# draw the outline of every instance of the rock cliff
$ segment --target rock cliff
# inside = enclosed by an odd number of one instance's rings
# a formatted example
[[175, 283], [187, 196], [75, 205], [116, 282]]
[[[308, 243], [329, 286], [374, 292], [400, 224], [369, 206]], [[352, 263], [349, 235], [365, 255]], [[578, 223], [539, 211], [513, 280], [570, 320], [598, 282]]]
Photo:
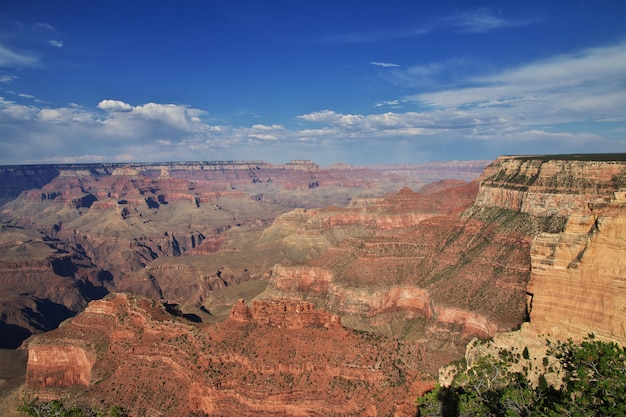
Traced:
[[422, 366], [430, 360], [428, 351], [418, 344], [377, 338], [343, 329], [337, 316], [313, 309], [312, 304], [275, 301], [257, 301], [248, 307], [242, 301], [234, 306], [229, 320], [217, 325], [194, 324], [168, 313], [164, 305], [148, 299], [124, 294], [116, 294], [99, 301], [93, 301], [85, 311], [56, 330], [40, 336], [29, 343], [26, 395], [47, 399], [59, 398], [82, 405], [122, 404], [132, 414], [184, 416], [200, 412], [210, 416], [225, 415], [283, 415], [292, 416], [341, 414], [370, 416], [407, 413], [416, 414], [414, 399], [428, 384], [418, 381]]
[[476, 205], [483, 208], [496, 207], [560, 221], [551, 221], [553, 227], [538, 231], [531, 244], [531, 274], [528, 286], [530, 318], [530, 331], [563, 339], [572, 338], [579, 341], [591, 332], [600, 338], [626, 344], [626, 266], [621, 255], [626, 248], [626, 181], [626, 161], [623, 155], [567, 155], [547, 157], [518, 157], [500, 158], [483, 173]]
[[532, 238], [529, 234], [505, 229], [502, 222], [479, 220], [461, 215], [475, 200], [478, 185], [452, 182], [440, 187], [432, 187], [433, 193], [423, 194], [404, 189], [361, 207], [335, 208], [292, 212], [281, 217], [265, 232], [280, 234], [276, 229], [289, 231], [284, 239], [284, 248], [296, 265], [278, 264], [274, 266], [268, 288], [261, 298], [282, 298], [308, 301], [342, 317], [344, 325], [360, 330], [373, 331], [386, 336], [409, 337], [433, 341], [445, 339], [455, 346], [457, 354], [463, 350], [464, 342], [474, 336], [491, 337], [497, 332], [519, 327], [526, 315], [526, 288], [530, 271], [529, 245]]

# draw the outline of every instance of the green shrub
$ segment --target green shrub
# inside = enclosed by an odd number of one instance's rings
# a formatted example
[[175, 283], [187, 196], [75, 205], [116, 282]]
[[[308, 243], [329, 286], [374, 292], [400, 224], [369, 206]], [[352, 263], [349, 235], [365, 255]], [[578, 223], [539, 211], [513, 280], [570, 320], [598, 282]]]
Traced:
[[[529, 369], [523, 366], [522, 371], [512, 371], [513, 365], [520, 362], [520, 355], [503, 349], [497, 356], [489, 355], [476, 360], [469, 369], [459, 373], [450, 387], [438, 387], [418, 400], [421, 416], [498, 416], [515, 417], [548, 416], [552, 417], [563, 416], [577, 417], [588, 416], [626, 416], [626, 349], [614, 343], [597, 341], [590, 334], [583, 342], [578, 344], [571, 341], [555, 343], [548, 342], [550, 353], [558, 362], [552, 366], [563, 377], [559, 387], [549, 385], [544, 374], [539, 376], [538, 384], [529, 381]], [[527, 356], [526, 350], [523, 357]]]
[[85, 411], [75, 406], [67, 408], [61, 401], [55, 400], [47, 402], [36, 399], [30, 401], [25, 399], [18, 410], [22, 415], [33, 417], [127, 417], [126, 413], [121, 407], [113, 406], [104, 411], [94, 408]]

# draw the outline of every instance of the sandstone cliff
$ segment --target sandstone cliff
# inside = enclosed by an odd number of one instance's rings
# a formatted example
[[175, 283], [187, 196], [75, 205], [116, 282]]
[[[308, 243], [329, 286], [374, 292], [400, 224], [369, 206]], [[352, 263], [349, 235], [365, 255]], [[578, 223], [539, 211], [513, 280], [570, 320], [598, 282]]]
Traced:
[[453, 183], [431, 188], [434, 192], [422, 194], [405, 189], [360, 207], [336, 208], [292, 212], [278, 218], [265, 233], [277, 235], [284, 231], [284, 250], [296, 264], [278, 264], [274, 266], [268, 289], [259, 297], [306, 300], [341, 316], [345, 326], [385, 335], [425, 340], [434, 347], [441, 340], [446, 340], [450, 352], [462, 353], [465, 342], [474, 336], [491, 337], [497, 332], [519, 327], [526, 314], [526, 287], [530, 271], [529, 247], [531, 238], [529, 234], [499, 228], [499, 224], [461, 216], [461, 212], [473, 203], [478, 184]]
[[560, 226], [538, 231], [531, 244], [531, 274], [528, 287], [531, 331], [537, 334], [550, 335], [557, 338], [580, 340], [591, 332], [603, 339], [626, 343], [626, 266], [621, 255], [626, 248], [625, 210], [626, 206], [626, 162], [622, 155], [570, 155], [549, 157], [521, 157], [499, 158], [483, 175], [476, 206], [485, 208], [494, 207], [552, 219], [560, 218]]
[[338, 414], [371, 416], [415, 412], [414, 398], [428, 385], [419, 381], [420, 368], [430, 361], [428, 351], [418, 344], [377, 338], [343, 329], [337, 316], [315, 309], [308, 303], [256, 301], [250, 307], [241, 302], [234, 307], [230, 319], [218, 325], [194, 324], [169, 314], [163, 305], [148, 299], [118, 293], [100, 301], [93, 301], [85, 311], [58, 329], [40, 336], [29, 343], [29, 351], [26, 394], [44, 399], [62, 398], [73, 403], [94, 405], [121, 404], [133, 415], [158, 415], [185, 416], [197, 411], [209, 415], [282, 415], [293, 416]]

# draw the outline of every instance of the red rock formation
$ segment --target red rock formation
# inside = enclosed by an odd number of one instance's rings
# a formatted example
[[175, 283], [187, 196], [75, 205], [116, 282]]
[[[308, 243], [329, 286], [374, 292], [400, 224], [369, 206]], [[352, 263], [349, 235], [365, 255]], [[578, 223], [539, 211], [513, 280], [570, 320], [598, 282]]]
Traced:
[[36, 340], [29, 343], [28, 358], [27, 384], [34, 389], [38, 388], [83, 386], [88, 387], [91, 381], [91, 371], [96, 359], [96, 352], [86, 341], [65, 339], [55, 344], [39, 344]]
[[626, 268], [622, 254], [626, 248], [626, 221], [624, 217], [626, 202], [625, 186], [626, 162], [618, 155], [581, 155], [546, 158], [521, 157], [499, 158], [483, 175], [476, 206], [502, 208], [536, 216], [561, 217], [560, 227], [540, 230], [531, 245], [532, 270], [528, 287], [530, 314], [530, 332], [566, 339], [580, 340], [591, 332], [600, 338], [626, 344], [626, 286]]
[[230, 319], [241, 322], [254, 322], [260, 325], [268, 324], [276, 327], [288, 329], [298, 329], [310, 326], [319, 326], [327, 328], [341, 328], [340, 318], [336, 315], [328, 313], [322, 310], [317, 310], [312, 303], [286, 300], [256, 300], [252, 302], [252, 307], [250, 308], [244, 304], [244, 300], [240, 299], [236, 305], [234, 305], [230, 315]]
[[[338, 315], [351, 317], [346, 323], [351, 327], [378, 331], [384, 334], [402, 335], [411, 319], [427, 319], [420, 338], [430, 334], [447, 334], [459, 343], [457, 349], [462, 350], [461, 342], [474, 336], [491, 337], [498, 331], [519, 327], [526, 314], [526, 287], [530, 269], [528, 252], [531, 238], [528, 234], [499, 229], [499, 224], [460, 216], [461, 211], [472, 203], [477, 188], [476, 184], [449, 183], [445, 186], [433, 187], [434, 194], [415, 193], [406, 189], [360, 208], [329, 208], [294, 212], [281, 216], [268, 231], [273, 228], [292, 231], [284, 240], [287, 252], [298, 265], [275, 264], [269, 286], [262, 298], [285, 298], [310, 301]], [[307, 255], [307, 244], [324, 249], [322, 255], [311, 257]], [[399, 324], [390, 326], [389, 322], [394, 320]]]
[[132, 415], [148, 414], [182, 416], [198, 411], [210, 415], [285, 415], [289, 416], [343, 414], [370, 416], [404, 413], [415, 415], [414, 397], [424, 389], [424, 382], [417, 381], [421, 372], [433, 358], [419, 343], [382, 339], [346, 330], [339, 323], [336, 316], [314, 309], [307, 303], [255, 301], [250, 308], [241, 302], [234, 307], [229, 321], [216, 325], [194, 324], [170, 315], [155, 301], [133, 296], [119, 294], [100, 301], [93, 301], [85, 311], [59, 329], [36, 337], [30, 343], [26, 394], [45, 399], [63, 398], [74, 403], [90, 405], [122, 404]]
[[[259, 161], [203, 162], [135, 164], [98, 164], [0, 167], [0, 195], [14, 195], [25, 189], [20, 197], [3, 207], [0, 218], [3, 223], [40, 233], [46, 242], [60, 242], [75, 265], [65, 268], [74, 270], [64, 284], [56, 288], [60, 281], [47, 277], [56, 275], [58, 260], [22, 259], [19, 266], [3, 264], [5, 288], [19, 288], [19, 293], [0, 293], [0, 325], [20, 326], [22, 337], [27, 333], [50, 329], [41, 319], [36, 326], [32, 317], [26, 317], [30, 307], [33, 316], [44, 316], [38, 311], [36, 298], [56, 293], [63, 295], [49, 300], [67, 306], [72, 314], [85, 306], [86, 300], [96, 297], [92, 286], [100, 296], [110, 290], [134, 291], [153, 297], [162, 297], [181, 303], [199, 304], [214, 289], [262, 276], [269, 266], [256, 261], [250, 274], [238, 272], [223, 279], [194, 266], [183, 265], [178, 261], [164, 262], [152, 265], [155, 260], [184, 255], [196, 257], [241, 250], [242, 245], [224, 245], [233, 230], [265, 227], [279, 214], [294, 207], [345, 205], [351, 197], [362, 194], [378, 196], [406, 185], [416, 188], [425, 183], [411, 168], [392, 174], [364, 168], [324, 169], [309, 161], [296, 161], [283, 165], [274, 165]], [[405, 212], [398, 215], [389, 210], [387, 217], [379, 216], [377, 220], [381, 229], [389, 229], [401, 224], [412, 224], [421, 219]], [[286, 249], [287, 255], [298, 257], [299, 248], [306, 248], [308, 258], [316, 257], [336, 241], [336, 237], [326, 241], [313, 237], [321, 244], [310, 250], [310, 245], [295, 242], [294, 247]], [[350, 214], [351, 218], [332, 220], [352, 227], [360, 217]], [[18, 278], [29, 270], [30, 280]], [[279, 253], [270, 244], [263, 250]], [[16, 243], [13, 252], [17, 254], [20, 244]], [[42, 286], [51, 290], [42, 295]], [[41, 187], [28, 190], [29, 185]]]

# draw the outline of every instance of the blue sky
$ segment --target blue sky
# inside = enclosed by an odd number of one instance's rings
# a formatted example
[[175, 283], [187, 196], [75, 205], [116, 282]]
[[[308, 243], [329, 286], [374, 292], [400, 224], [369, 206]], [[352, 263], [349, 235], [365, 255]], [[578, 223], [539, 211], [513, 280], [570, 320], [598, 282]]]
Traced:
[[171, 1], [62, 1], [0, 0], [0, 164], [44, 163], [259, 159], [278, 164], [294, 159], [311, 159], [324, 166], [343, 161], [350, 164], [417, 163], [433, 160], [491, 159], [503, 154], [626, 152], [626, 1], [526, 1], [522, 2], [424, 1], [238, 1], [183, 0]]

